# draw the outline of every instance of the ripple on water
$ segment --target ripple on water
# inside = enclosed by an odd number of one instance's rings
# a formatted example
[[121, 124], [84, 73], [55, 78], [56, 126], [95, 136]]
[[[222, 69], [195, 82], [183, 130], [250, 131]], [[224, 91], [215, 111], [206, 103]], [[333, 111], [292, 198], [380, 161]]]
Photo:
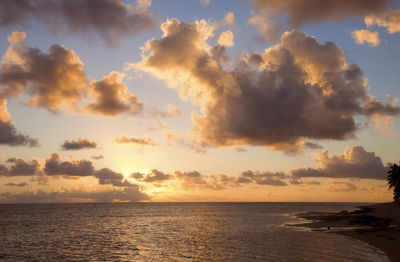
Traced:
[[166, 204], [148, 203], [144, 204], [69, 204], [25, 205], [0, 205], [0, 260], [5, 261], [111, 261], [288, 261], [366, 261], [388, 261], [384, 255], [369, 245], [343, 236], [321, 232], [306, 232], [294, 227], [286, 227], [281, 225], [298, 221], [292, 215], [299, 212], [318, 211], [337, 211], [354, 208], [352, 204], [282, 203], [174, 203]]

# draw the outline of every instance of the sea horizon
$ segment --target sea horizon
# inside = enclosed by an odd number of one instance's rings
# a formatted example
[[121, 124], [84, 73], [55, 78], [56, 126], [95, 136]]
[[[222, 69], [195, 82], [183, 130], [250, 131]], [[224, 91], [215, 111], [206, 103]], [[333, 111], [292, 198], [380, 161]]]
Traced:
[[0, 261], [159, 261], [196, 262], [204, 261], [339, 262], [377, 262], [400, 261], [400, 51], [400, 0], [185, 0], [0, 0]]

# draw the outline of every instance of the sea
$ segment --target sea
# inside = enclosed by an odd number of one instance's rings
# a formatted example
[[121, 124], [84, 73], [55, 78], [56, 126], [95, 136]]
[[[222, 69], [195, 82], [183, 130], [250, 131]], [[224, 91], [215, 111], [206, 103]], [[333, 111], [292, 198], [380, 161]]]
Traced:
[[112, 203], [106, 204], [87, 203], [83, 204], [0, 204], [0, 261], [221, 261], [319, 261], [323, 262], [358, 261], [389, 261], [385, 254], [373, 247], [358, 240], [336, 234], [311, 230], [287, 225], [305, 222], [295, 216], [299, 213], [317, 211], [331, 211], [354, 210], [360, 203]]

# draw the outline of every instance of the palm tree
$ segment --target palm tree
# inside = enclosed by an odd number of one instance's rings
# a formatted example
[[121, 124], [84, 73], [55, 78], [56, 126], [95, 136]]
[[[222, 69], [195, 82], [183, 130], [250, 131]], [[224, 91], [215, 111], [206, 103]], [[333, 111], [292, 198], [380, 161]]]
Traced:
[[393, 164], [388, 172], [388, 177], [387, 177], [389, 188], [389, 189], [394, 188], [394, 200], [396, 201], [400, 201], [400, 166], [396, 165], [398, 164]]

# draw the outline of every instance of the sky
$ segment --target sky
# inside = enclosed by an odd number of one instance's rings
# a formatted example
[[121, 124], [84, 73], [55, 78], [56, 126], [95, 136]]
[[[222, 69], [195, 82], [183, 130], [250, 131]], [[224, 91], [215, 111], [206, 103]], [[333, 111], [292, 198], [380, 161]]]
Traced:
[[400, 151], [399, 99], [400, 95], [400, 2], [387, 0], [314, 1], [310, 0], [140, 0], [136, 1], [118, 0], [75, 1], [3, 0], [0, 4], [0, 203], [60, 202], [211, 201], [244, 201], [383, 202], [392, 200], [392, 191], [388, 190], [386, 179], [390, 165], [399, 161]]

